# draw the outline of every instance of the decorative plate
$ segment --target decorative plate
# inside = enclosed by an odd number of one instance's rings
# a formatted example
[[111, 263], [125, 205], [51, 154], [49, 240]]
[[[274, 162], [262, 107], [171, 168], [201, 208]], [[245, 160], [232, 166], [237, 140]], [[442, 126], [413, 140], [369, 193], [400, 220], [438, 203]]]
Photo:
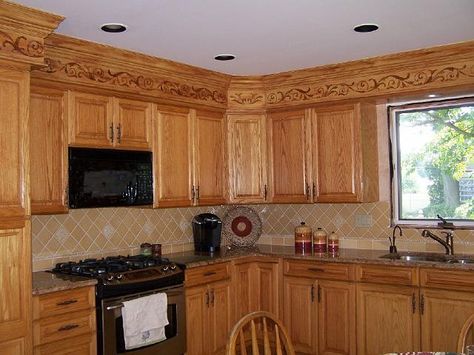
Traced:
[[247, 207], [239, 206], [229, 209], [223, 219], [223, 234], [229, 244], [239, 247], [250, 247], [254, 245], [260, 236], [262, 231], [262, 222], [255, 210]]

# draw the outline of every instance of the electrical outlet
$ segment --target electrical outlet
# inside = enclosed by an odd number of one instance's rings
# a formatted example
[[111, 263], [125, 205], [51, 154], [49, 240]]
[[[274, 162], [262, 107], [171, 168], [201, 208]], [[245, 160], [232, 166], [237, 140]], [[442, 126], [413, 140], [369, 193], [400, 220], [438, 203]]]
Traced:
[[355, 226], [358, 227], [364, 228], [368, 228], [372, 227], [373, 224], [372, 215], [368, 214], [359, 214], [355, 215]]

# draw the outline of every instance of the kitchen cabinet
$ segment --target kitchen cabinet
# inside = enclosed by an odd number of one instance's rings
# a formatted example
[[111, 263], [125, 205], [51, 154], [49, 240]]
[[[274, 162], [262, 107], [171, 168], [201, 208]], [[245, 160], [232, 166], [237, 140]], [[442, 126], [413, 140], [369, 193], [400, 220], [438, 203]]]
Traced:
[[67, 200], [68, 196], [67, 187], [68, 158], [67, 149], [67, 124], [65, 118], [65, 105], [66, 99], [64, 91], [42, 88], [32, 88], [30, 98], [30, 121], [29, 128], [30, 150], [30, 186], [31, 214], [56, 214], [68, 212]]
[[355, 305], [355, 284], [350, 282], [353, 278], [353, 266], [346, 264], [317, 263], [305, 261], [285, 260], [284, 265], [284, 321], [288, 329], [296, 351], [305, 354], [355, 354], [356, 335], [355, 324], [356, 320]]
[[276, 112], [269, 114], [267, 120], [268, 164], [269, 200], [275, 203], [298, 203], [311, 202], [311, 141], [310, 137], [311, 129], [309, 115], [310, 110], [299, 110], [295, 111]]
[[195, 186], [195, 203], [198, 205], [213, 205], [224, 204], [226, 200], [227, 187], [226, 160], [225, 121], [222, 113], [209, 111], [197, 110], [193, 122], [193, 137], [194, 159], [193, 186]]
[[93, 355], [97, 353], [96, 334], [95, 291], [95, 287], [91, 286], [39, 295], [33, 298], [33, 331], [34, 355], [49, 354], [76, 354]]
[[350, 105], [332, 106], [314, 109], [312, 113], [312, 145], [314, 188], [314, 202], [365, 202], [378, 201], [378, 166], [376, 114], [375, 105], [367, 103], [358, 103]]
[[278, 317], [280, 313], [280, 290], [281, 286], [280, 275], [280, 264], [278, 259], [274, 258], [269, 258], [264, 260], [258, 259], [235, 261], [232, 275], [233, 293], [236, 297], [234, 299], [234, 321], [236, 322], [243, 316], [255, 311], [267, 311], [274, 314]]
[[227, 115], [228, 135], [228, 156], [230, 188], [230, 203], [262, 203], [267, 201], [268, 193], [266, 170], [266, 127], [264, 114], [248, 114], [232, 113]]
[[68, 91], [68, 109], [69, 145], [84, 147], [150, 150], [152, 133], [151, 126], [152, 104], [150, 103], [85, 93]]
[[187, 355], [199, 355], [224, 354], [228, 337], [231, 327], [231, 294], [230, 263], [222, 263], [220, 264], [212, 265], [194, 268], [186, 270], [185, 277], [187, 344]]
[[225, 155], [225, 127], [222, 113], [171, 107], [159, 107], [157, 117], [155, 147], [154, 151], [156, 184], [155, 203], [159, 207], [223, 204], [226, 200], [226, 172], [224, 159]]

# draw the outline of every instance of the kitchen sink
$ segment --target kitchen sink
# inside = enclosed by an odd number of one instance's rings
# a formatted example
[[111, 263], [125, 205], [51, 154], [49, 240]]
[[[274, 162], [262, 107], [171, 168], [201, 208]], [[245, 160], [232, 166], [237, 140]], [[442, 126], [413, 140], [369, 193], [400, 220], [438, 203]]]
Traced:
[[417, 253], [403, 252], [399, 253], [382, 255], [380, 258], [396, 260], [411, 262], [431, 262], [461, 264], [474, 264], [474, 257], [460, 256], [454, 256], [441, 254], [427, 253]]

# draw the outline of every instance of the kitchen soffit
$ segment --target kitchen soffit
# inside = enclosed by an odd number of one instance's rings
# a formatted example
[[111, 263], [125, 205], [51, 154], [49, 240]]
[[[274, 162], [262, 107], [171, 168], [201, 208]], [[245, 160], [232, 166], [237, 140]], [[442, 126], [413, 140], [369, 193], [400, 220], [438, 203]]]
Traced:
[[[348, 61], [392, 53], [470, 40], [474, 39], [474, 0], [304, 0], [151, 0], [77, 0], [73, 1], [55, 0], [18, 0], [14, 2], [62, 15], [67, 17], [55, 32], [175, 61], [234, 75], [261, 75]], [[106, 33], [100, 30], [100, 25], [111, 22], [124, 23], [129, 27], [125, 33]], [[360, 23], [376, 23], [381, 27], [378, 31], [370, 33], [355, 33], [352, 28]], [[234, 53], [237, 59], [227, 62], [214, 61], [214, 56], [221, 53]]]

